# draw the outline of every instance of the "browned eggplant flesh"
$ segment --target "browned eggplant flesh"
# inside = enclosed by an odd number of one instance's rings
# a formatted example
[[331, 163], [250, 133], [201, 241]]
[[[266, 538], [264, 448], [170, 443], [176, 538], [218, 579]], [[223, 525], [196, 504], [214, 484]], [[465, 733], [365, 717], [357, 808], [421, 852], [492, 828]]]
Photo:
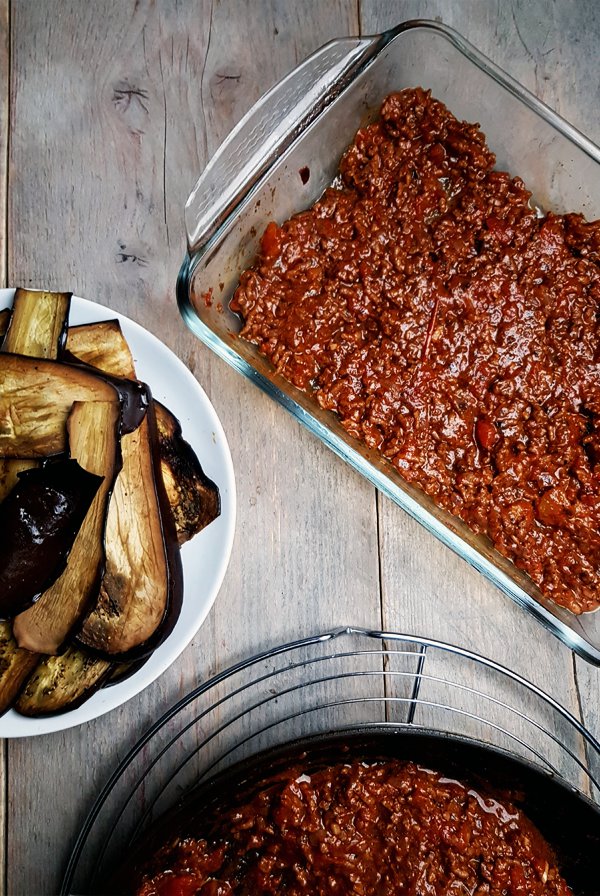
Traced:
[[65, 348], [68, 354], [82, 362], [109, 374], [130, 379], [136, 379], [135, 364], [128, 344], [123, 334], [118, 320], [114, 319], [105, 321], [79, 325], [68, 329]]
[[39, 358], [56, 358], [66, 339], [68, 319], [71, 299], [71, 293], [51, 292], [18, 288], [14, 297], [12, 311], [0, 350], [4, 352], [18, 353]]
[[111, 663], [93, 656], [83, 650], [73, 646], [61, 655], [44, 657], [36, 666], [26, 683], [16, 701], [15, 707], [20, 714], [36, 717], [51, 715], [78, 707], [97, 690], [111, 673]]
[[138, 383], [109, 377], [89, 367], [7, 353], [0, 353], [0, 456], [38, 458], [66, 452], [66, 422], [73, 401], [113, 401], [121, 405], [122, 431], [131, 431], [137, 427], [145, 415], [149, 399], [147, 388]]

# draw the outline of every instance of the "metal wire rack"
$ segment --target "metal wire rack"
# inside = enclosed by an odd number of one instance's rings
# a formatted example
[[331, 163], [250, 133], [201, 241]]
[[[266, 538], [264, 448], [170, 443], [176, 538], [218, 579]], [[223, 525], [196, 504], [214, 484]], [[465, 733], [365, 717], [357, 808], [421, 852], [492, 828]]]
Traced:
[[344, 627], [272, 648], [235, 665], [194, 689], [150, 727], [111, 776], [93, 806], [75, 844], [63, 880], [61, 894], [92, 893], [128, 843], [190, 790], [233, 764], [276, 744], [290, 743], [312, 735], [351, 730], [403, 733], [435, 732], [449, 738], [460, 737], [495, 748], [534, 765], [593, 802], [600, 802], [600, 744], [568, 710], [521, 676], [491, 660], [451, 644], [405, 634]]

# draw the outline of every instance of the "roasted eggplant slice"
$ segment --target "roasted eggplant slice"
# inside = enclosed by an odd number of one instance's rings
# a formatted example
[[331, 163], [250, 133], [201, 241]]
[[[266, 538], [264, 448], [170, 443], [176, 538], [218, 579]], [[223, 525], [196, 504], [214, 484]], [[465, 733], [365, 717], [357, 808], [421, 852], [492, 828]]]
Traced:
[[118, 406], [118, 394], [115, 388], [104, 378], [68, 365], [48, 360], [39, 360], [12, 354], [0, 354], [0, 454], [11, 457], [42, 457], [66, 452], [67, 446], [66, 422], [74, 401], [111, 401]]
[[68, 330], [65, 348], [68, 353], [89, 365], [112, 375], [132, 379], [136, 378], [134, 362], [129, 346], [123, 334], [118, 320], [110, 320], [70, 327]]
[[89, 609], [90, 603], [97, 595], [105, 560], [104, 539], [108, 502], [120, 464], [119, 439], [119, 405], [109, 402], [74, 402], [67, 424], [71, 456], [85, 469], [103, 479], [71, 549], [65, 570], [57, 580], [45, 591], [34, 605], [16, 617], [13, 624], [13, 632], [19, 646], [38, 653], [55, 654], [59, 652], [74, 628]]
[[19, 648], [12, 634], [12, 629], [10, 623], [3, 620], [0, 624], [0, 715], [10, 708], [21, 688], [37, 664], [39, 659], [37, 655], [26, 650]]
[[165, 406], [155, 401], [161, 471], [167, 494], [175, 519], [179, 543], [183, 544], [204, 528], [220, 515], [220, 495], [217, 485], [206, 476], [194, 451], [184, 439], [179, 421]]
[[33, 356], [39, 358], [56, 358], [58, 351], [63, 345], [66, 339], [68, 318], [72, 294], [18, 288], [15, 293], [10, 321], [2, 342], [1, 351]]
[[[122, 464], [109, 505], [106, 534], [106, 564], [98, 601], [86, 620], [78, 636], [81, 643], [109, 657], [145, 656], [165, 637], [179, 612], [182, 587], [181, 565], [171, 513], [160, 477], [153, 401], [147, 415], [139, 428], [121, 439]], [[117, 321], [108, 321], [108, 325], [94, 324], [70, 329], [66, 349], [87, 363], [95, 362], [106, 374], [135, 377], [133, 357]]]
[[66, 421], [73, 402], [112, 401], [121, 403], [122, 432], [129, 432], [137, 427], [145, 415], [149, 399], [147, 386], [133, 381], [110, 377], [86, 366], [0, 353], [0, 455], [10, 457], [44, 457], [66, 451]]
[[121, 662], [116, 662], [112, 667], [109, 675], [102, 685], [105, 687], [111, 687], [126, 680], [138, 672], [146, 663], [150, 659], [149, 655], [136, 660]]
[[182, 569], [174, 524], [160, 475], [153, 408], [152, 404], [144, 421], [135, 432], [122, 438], [123, 467], [116, 481], [109, 507], [106, 534], [106, 565], [96, 605], [85, 621], [78, 637], [81, 643], [107, 656], [130, 659], [148, 654], [166, 637], [179, 614], [182, 597]]
[[0, 618], [12, 617], [29, 607], [56, 579], [62, 571], [76, 536], [102, 480], [79, 465], [76, 460], [67, 459], [22, 472], [15, 487], [0, 505], [0, 530], [3, 534], [0, 544]]
[[[65, 341], [70, 305], [71, 293], [54, 293], [21, 289], [17, 289], [14, 297], [12, 309], [5, 309], [5, 326], [0, 324], [0, 337], [4, 336], [0, 350], [43, 358], [56, 358]], [[0, 458], [0, 502], [7, 495], [16, 483], [18, 475], [21, 471], [36, 466], [36, 461], [11, 458]]]
[[37, 717], [60, 713], [73, 709], [85, 701], [103, 682], [109, 674], [112, 666], [110, 662], [92, 656], [85, 651], [73, 646], [60, 656], [49, 656], [42, 659], [37, 665], [27, 681], [14, 706], [19, 713], [32, 717]]
[[[183, 438], [180, 424], [176, 417], [160, 402], [154, 401], [155, 406], [162, 476], [176, 524], [178, 540], [181, 545], [190, 539], [220, 514], [220, 496], [217, 486], [206, 476], [194, 451]], [[134, 378], [136, 374], [133, 357], [118, 321], [112, 320], [69, 328], [66, 345], [66, 350], [80, 360], [114, 376]]]

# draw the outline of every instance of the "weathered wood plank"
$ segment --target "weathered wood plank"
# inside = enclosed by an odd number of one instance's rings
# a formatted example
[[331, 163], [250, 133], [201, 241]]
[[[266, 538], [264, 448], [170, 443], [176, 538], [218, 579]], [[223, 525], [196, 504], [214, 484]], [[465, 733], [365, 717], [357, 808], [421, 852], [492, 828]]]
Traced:
[[0, 219], [2, 223], [0, 230], [0, 281], [2, 286], [6, 286], [6, 260], [7, 238], [6, 228], [7, 204], [8, 151], [8, 140], [10, 116], [9, 78], [10, 74], [10, 41], [9, 30], [10, 26], [9, 9], [9, 0], [3, 0], [0, 4]]
[[[9, 117], [10, 97], [9, 93], [10, 63], [10, 13], [9, 0], [0, 0], [0, 222], [0, 285], [6, 286], [6, 262], [7, 234], [6, 227], [7, 205], [8, 153]], [[6, 851], [8, 831], [7, 822], [7, 746], [3, 743], [0, 755], [0, 892], [6, 892]]]
[[[227, 3], [24, 3], [15, 9], [13, 66], [15, 72], [10, 264], [14, 282], [68, 288], [129, 314], [156, 333], [184, 359], [208, 391], [226, 428], [237, 473], [238, 503], [237, 539], [225, 584], [211, 615], [191, 646], [167, 674], [123, 708], [76, 731], [10, 744], [11, 790], [8, 887], [11, 894], [54, 892], [62, 865], [94, 795], [128, 744], [175, 699], [201, 678], [271, 644], [349, 620], [368, 624], [379, 615], [374, 491], [299, 427], [288, 415], [200, 346], [182, 325], [174, 302], [174, 284], [184, 249], [182, 206], [207, 156], [259, 94], [329, 37], [358, 30], [354, 4], [321, 4], [304, 17], [286, 2], [264, 5]], [[30, 850], [34, 823], [37, 849]]]

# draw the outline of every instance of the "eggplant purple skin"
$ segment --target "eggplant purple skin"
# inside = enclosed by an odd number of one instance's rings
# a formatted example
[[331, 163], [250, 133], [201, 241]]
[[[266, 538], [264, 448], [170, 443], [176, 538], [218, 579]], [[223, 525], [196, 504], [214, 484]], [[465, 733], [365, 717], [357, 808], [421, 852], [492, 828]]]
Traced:
[[149, 387], [141, 381], [114, 376], [104, 372], [80, 360], [68, 351], [62, 351], [58, 363], [63, 363], [84, 370], [97, 376], [112, 385], [117, 391], [121, 404], [121, 434], [126, 434], [135, 431], [147, 413], [152, 398]]
[[32, 605], [62, 572], [76, 536], [103, 478], [84, 470], [74, 459], [62, 459], [20, 473], [18, 482], [0, 505], [0, 618], [10, 618]]

